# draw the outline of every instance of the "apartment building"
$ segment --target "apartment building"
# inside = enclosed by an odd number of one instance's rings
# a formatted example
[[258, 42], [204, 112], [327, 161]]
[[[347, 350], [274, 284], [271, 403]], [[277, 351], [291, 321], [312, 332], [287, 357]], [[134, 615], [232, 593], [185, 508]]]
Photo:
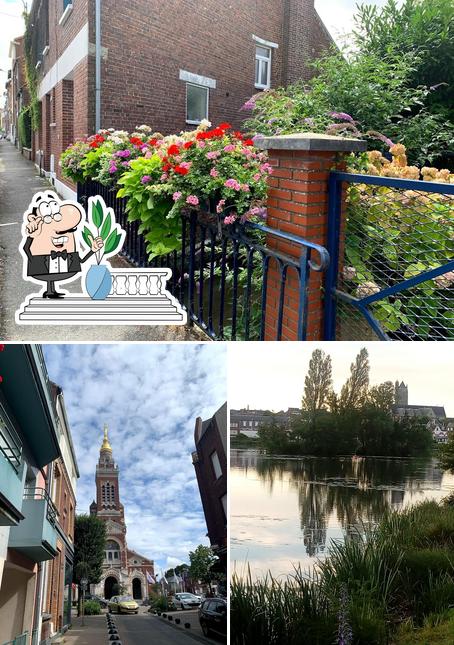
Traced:
[[[0, 373], [2, 377], [0, 388], [0, 643], [14, 641], [21, 645], [35, 645], [45, 641], [69, 625], [71, 596], [75, 501], [75, 489], [78, 472], [61, 391], [49, 379], [41, 348], [37, 345], [6, 345], [0, 355]], [[64, 486], [59, 478], [67, 477]]]
[[230, 3], [208, 0], [202, 4], [192, 0], [170, 0], [164, 3], [153, 0], [131, 0], [127, 3], [115, 0], [33, 0], [25, 40], [38, 74], [38, 95], [41, 102], [41, 126], [34, 136], [34, 157], [64, 196], [74, 197], [74, 186], [63, 180], [58, 163], [60, 154], [74, 139], [89, 135], [101, 127], [132, 130], [143, 122], [164, 134], [194, 127], [205, 117], [214, 122], [228, 121], [239, 128], [247, 113], [240, 109], [253, 94], [309, 77], [312, 73], [309, 63], [331, 44], [331, 39], [314, 8], [313, 0], [234, 0]]

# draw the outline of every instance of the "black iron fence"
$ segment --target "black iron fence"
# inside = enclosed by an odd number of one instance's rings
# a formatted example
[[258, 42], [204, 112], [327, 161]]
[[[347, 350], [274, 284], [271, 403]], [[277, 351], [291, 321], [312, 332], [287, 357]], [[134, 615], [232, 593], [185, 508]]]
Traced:
[[[225, 226], [218, 214], [190, 211], [181, 214], [181, 247], [169, 254], [149, 261], [144, 238], [138, 231], [140, 223], [127, 221], [126, 200], [117, 198], [115, 191], [96, 182], [88, 182], [78, 186], [78, 201], [86, 208], [90, 196], [100, 195], [108, 206], [113, 208], [117, 221], [127, 233], [121, 254], [136, 267], [169, 267], [173, 274], [168, 284], [168, 289], [188, 311], [188, 319], [202, 328], [209, 337], [220, 340], [262, 340], [269, 336], [269, 319], [273, 319], [272, 331], [273, 339], [280, 341], [286, 321], [286, 309], [291, 296], [297, 316], [297, 338], [302, 341], [306, 337], [308, 302], [308, 282], [311, 271], [325, 271], [329, 262], [329, 256], [325, 248], [293, 235], [287, 234], [264, 225], [251, 223]], [[284, 241], [299, 250], [293, 258], [272, 248], [269, 239]], [[289, 281], [297, 284], [296, 293], [289, 294]]]

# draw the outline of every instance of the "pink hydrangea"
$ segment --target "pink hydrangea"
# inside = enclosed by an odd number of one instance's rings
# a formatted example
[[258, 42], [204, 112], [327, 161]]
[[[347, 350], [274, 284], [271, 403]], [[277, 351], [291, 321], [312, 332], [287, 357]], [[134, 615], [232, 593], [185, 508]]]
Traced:
[[231, 144], [229, 144], [225, 146], [224, 149], [225, 152], [233, 152], [235, 149], [235, 145]]
[[117, 171], [117, 166], [115, 164], [111, 164], [109, 168], [109, 173], [113, 174], [114, 173]]
[[218, 151], [208, 151], [210, 152], [206, 153], [206, 158], [210, 160], [213, 160], [220, 156], [220, 152]]
[[169, 175], [167, 174], [169, 173], [163, 173], [160, 178], [161, 181], [165, 181], [167, 180]]
[[146, 184], [147, 183], [151, 180], [151, 176], [147, 175], [146, 175], [142, 177], [141, 182], [142, 184]]
[[241, 190], [241, 186], [239, 182], [236, 179], [230, 178], [226, 180], [224, 184], [226, 188], [231, 188], [238, 191]]
[[203, 140], [197, 142], [199, 143], [197, 144], [199, 148], [203, 148], [202, 149], [206, 147], [206, 145], [205, 141], [201, 141]]
[[197, 196], [193, 195], [189, 195], [186, 199], [186, 203], [187, 203], [191, 205], [196, 206], [199, 204], [199, 200]]
[[182, 196], [182, 193], [178, 191], [174, 192], [172, 197], [175, 202], [179, 200]]
[[221, 199], [218, 203], [216, 207], [216, 210], [219, 215], [223, 210], [225, 203], [225, 199]]
[[244, 192], [250, 192], [250, 188], [248, 184], [241, 184], [241, 190]]
[[188, 170], [191, 168], [192, 162], [182, 162], [179, 164], [181, 168], [184, 168]]
[[226, 216], [224, 219], [224, 224], [229, 225], [233, 224], [236, 220], [237, 218], [235, 214], [233, 214]]
[[254, 181], [258, 182], [261, 178], [261, 174], [260, 173], [256, 173], [253, 177]]
[[273, 170], [272, 166], [268, 163], [267, 162], [263, 164], [260, 167], [261, 172], [271, 174]]
[[219, 176], [219, 172], [214, 168], [213, 167], [210, 171], [210, 176], [214, 178], [218, 177]]

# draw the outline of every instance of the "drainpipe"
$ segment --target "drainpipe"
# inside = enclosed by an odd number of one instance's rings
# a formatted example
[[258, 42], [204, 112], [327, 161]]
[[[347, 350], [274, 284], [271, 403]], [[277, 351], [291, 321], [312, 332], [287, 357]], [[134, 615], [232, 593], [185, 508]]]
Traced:
[[95, 131], [97, 132], [101, 127], [101, 0], [95, 0]]

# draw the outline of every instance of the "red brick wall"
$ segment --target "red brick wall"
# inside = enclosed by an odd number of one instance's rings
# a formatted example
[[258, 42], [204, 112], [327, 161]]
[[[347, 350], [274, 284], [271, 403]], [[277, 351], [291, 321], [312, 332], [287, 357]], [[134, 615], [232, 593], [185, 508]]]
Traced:
[[[255, 42], [252, 35], [277, 43], [280, 48], [272, 50], [272, 87], [285, 84], [289, 70], [291, 79], [309, 75], [308, 61], [312, 55], [311, 31], [315, 31], [317, 40], [326, 41], [326, 35], [321, 38], [319, 26], [311, 0], [264, 0], [259, 3], [254, 0], [236, 0], [226, 3], [215, 0], [207, 0], [202, 4], [194, 0], [170, 0], [165, 3], [148, 3], [141, 0], [132, 0], [126, 4], [119, 0], [103, 4], [103, 23], [102, 44], [108, 51], [102, 67], [102, 127], [131, 129], [144, 122], [165, 134], [186, 128], [185, 115], [186, 82], [178, 80], [180, 69], [215, 79], [217, 83], [216, 89], [210, 89], [209, 118], [214, 123], [228, 120], [238, 127], [247, 114], [239, 110], [246, 100], [257, 91], [254, 86], [255, 62]], [[295, 62], [288, 66], [283, 59], [287, 55]], [[289, 47], [283, 45], [289, 27]], [[290, 8], [285, 18], [284, 10]]]

